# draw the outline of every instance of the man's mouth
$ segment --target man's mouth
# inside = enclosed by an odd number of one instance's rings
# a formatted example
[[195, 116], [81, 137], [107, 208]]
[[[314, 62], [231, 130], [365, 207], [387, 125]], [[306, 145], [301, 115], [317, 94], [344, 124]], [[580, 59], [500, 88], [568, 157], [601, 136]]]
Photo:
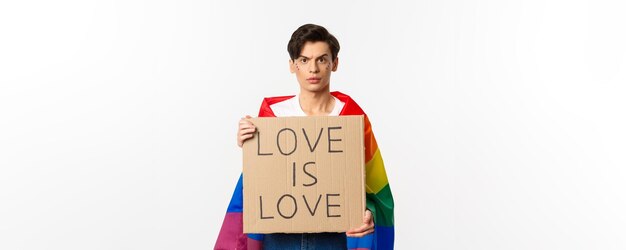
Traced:
[[321, 78], [315, 77], [309, 77], [311, 78], [307, 78], [307, 81], [310, 83], [319, 83], [321, 80]]

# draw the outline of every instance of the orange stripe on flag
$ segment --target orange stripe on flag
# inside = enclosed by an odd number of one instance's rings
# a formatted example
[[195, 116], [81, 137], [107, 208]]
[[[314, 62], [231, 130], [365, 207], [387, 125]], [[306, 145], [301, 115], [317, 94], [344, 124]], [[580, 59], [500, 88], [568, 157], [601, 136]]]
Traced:
[[365, 115], [364, 118], [364, 134], [365, 156], [365, 162], [369, 162], [372, 158], [378, 148], [378, 146], [372, 130], [370, 121], [369, 120], [367, 115]]

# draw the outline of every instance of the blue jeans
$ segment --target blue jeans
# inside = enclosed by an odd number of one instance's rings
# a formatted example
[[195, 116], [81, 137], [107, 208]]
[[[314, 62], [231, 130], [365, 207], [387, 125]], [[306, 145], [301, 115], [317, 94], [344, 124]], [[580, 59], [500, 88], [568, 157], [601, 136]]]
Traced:
[[346, 237], [345, 233], [314, 233], [292, 234], [274, 233], [276, 234], [269, 234], [265, 235], [263, 244], [265, 249], [273, 250], [277, 249], [284, 250], [325, 249], [331, 250], [338, 249], [347, 249]]

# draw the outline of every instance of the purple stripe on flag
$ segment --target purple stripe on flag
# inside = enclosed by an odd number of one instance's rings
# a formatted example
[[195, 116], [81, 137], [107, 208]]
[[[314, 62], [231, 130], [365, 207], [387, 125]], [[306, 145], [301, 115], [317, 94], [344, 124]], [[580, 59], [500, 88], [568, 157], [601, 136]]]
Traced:
[[243, 233], [242, 213], [227, 213], [225, 217], [219, 234], [216, 242], [215, 249], [239, 249], [246, 244], [247, 237]]

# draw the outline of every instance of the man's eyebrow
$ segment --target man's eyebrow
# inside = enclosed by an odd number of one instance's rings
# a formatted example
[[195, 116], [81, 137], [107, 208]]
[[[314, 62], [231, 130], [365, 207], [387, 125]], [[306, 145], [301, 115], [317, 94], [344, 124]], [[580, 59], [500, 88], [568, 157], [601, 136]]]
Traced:
[[[328, 56], [328, 54], [324, 54], [317, 57], [318, 58], [322, 58], [320, 57]], [[303, 57], [307, 59], [311, 59], [311, 58], [301, 55], [298, 57]]]

